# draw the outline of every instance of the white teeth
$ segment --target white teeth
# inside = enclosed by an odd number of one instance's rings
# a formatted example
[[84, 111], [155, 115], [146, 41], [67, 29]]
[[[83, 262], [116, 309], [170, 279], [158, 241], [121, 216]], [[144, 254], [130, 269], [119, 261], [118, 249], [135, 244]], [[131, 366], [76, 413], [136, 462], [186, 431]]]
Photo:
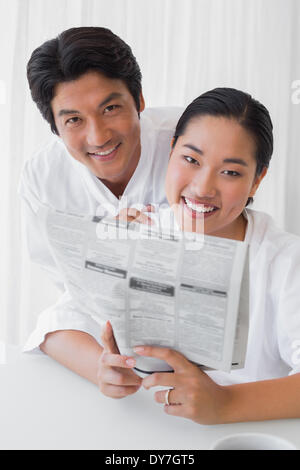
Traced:
[[104, 152], [100, 152], [90, 153], [90, 155], [100, 156], [104, 156], [108, 155], [114, 151], [117, 147], [117, 146], [115, 147], [110, 149]]
[[212, 212], [212, 211], [217, 208], [214, 206], [206, 206], [202, 204], [195, 204], [185, 197], [184, 198], [185, 202], [190, 209], [197, 211], [195, 212], [203, 213]]

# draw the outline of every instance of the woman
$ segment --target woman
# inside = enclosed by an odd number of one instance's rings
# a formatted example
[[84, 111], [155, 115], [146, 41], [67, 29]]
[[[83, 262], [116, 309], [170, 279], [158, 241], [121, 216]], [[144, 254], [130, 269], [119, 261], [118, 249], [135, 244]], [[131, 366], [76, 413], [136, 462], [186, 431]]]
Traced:
[[[189, 105], [179, 120], [173, 140], [166, 180], [166, 194], [179, 226], [184, 231], [203, 231], [210, 235], [244, 241], [250, 244], [250, 319], [248, 343], [245, 367], [242, 371], [225, 374], [221, 380], [213, 380], [214, 373], [205, 373], [179, 353], [171, 349], [145, 346], [135, 348], [136, 354], [165, 360], [173, 369], [174, 373], [156, 373], [143, 379], [143, 386], [148, 389], [154, 386], [171, 387], [168, 391], [155, 392], [155, 400], [165, 404], [164, 410], [169, 414], [185, 417], [203, 424], [300, 417], [299, 391], [300, 387], [300, 297], [298, 292], [300, 284], [300, 239], [277, 228], [271, 218], [265, 214], [245, 208], [252, 200], [267, 171], [273, 150], [272, 122], [266, 108], [247, 94], [230, 88], [218, 88], [200, 96]], [[108, 324], [103, 336], [105, 345], [112, 336], [112, 329]], [[108, 370], [109, 352], [107, 347], [105, 359], [107, 369], [101, 371], [104, 382]]]

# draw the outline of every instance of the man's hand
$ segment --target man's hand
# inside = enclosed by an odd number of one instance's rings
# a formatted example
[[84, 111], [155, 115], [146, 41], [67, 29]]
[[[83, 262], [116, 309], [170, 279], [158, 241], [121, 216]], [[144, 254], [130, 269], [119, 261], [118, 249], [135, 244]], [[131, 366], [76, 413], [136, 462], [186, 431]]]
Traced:
[[122, 209], [116, 218], [117, 219], [127, 222], [134, 222], [144, 224], [152, 225], [153, 221], [150, 217], [145, 214], [145, 212], [155, 212], [155, 208], [151, 205], [146, 206], [140, 210], [133, 208], [126, 208]]
[[109, 321], [107, 322], [102, 331], [101, 338], [102, 338], [103, 350], [99, 359], [97, 375], [99, 389], [103, 394], [112, 398], [123, 398], [136, 392], [141, 387], [142, 380], [132, 369], [135, 365], [135, 360], [133, 357], [121, 355], [115, 340], [112, 327]]

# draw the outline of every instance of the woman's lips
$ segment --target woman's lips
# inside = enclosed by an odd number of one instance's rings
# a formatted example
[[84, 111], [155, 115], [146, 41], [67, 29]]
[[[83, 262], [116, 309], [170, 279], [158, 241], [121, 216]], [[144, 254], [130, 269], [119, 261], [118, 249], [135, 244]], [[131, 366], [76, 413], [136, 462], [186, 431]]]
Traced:
[[190, 217], [195, 218], [206, 218], [210, 217], [216, 213], [219, 208], [213, 205], [207, 204], [202, 204], [193, 199], [187, 198], [183, 196], [182, 198], [181, 196], [181, 204], [183, 205], [184, 211], [186, 211]]
[[105, 161], [109, 161], [114, 159], [117, 153], [118, 149], [121, 144], [120, 142], [119, 144], [104, 152], [102, 152], [88, 153], [89, 156], [94, 159], [98, 161], [104, 162]]

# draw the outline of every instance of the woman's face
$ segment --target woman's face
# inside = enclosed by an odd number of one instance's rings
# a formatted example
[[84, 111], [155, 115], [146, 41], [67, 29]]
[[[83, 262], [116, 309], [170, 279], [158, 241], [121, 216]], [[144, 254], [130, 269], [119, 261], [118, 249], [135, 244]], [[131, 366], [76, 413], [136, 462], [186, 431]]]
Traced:
[[210, 235], [240, 240], [244, 239], [246, 223], [242, 213], [249, 197], [253, 197], [266, 172], [266, 168], [259, 177], [254, 176], [256, 172], [255, 145], [253, 137], [234, 119], [210, 116], [200, 116], [192, 119], [187, 126], [185, 133], [177, 139], [176, 145], [171, 152], [166, 179], [166, 192], [169, 204], [173, 208], [178, 222], [182, 230], [192, 232], [200, 232]]

